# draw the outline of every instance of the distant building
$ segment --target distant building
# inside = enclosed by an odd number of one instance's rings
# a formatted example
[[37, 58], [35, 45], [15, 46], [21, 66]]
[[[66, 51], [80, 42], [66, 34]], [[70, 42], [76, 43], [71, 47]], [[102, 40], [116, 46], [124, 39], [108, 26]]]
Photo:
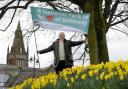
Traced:
[[10, 53], [9, 51], [9, 47], [8, 46], [7, 55], [7, 65], [11, 65], [23, 67], [28, 67], [28, 48], [26, 53], [23, 40], [22, 33], [20, 23], [19, 21], [17, 27], [17, 28], [15, 32], [15, 35], [11, 49]]

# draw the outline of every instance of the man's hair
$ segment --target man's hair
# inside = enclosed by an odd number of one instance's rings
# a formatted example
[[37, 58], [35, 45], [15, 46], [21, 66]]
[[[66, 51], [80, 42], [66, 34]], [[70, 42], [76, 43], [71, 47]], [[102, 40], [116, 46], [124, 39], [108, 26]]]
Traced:
[[59, 39], [61, 36], [62, 35], [63, 35], [65, 39], [65, 33], [64, 32], [60, 32], [59, 35]]

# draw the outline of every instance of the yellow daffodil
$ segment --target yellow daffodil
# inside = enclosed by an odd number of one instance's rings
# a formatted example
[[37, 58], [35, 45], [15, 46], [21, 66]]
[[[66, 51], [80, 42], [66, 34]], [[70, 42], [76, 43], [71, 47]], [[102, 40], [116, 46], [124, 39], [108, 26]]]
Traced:
[[123, 80], [124, 78], [124, 76], [122, 74], [120, 77], [120, 80]]
[[67, 83], [67, 87], [70, 87], [71, 86], [70, 83]]
[[75, 78], [78, 79], [78, 75], [76, 75]]
[[89, 71], [89, 76], [92, 77], [93, 75], [93, 71]]
[[85, 80], [86, 76], [86, 74], [82, 74], [81, 77], [82, 80]]
[[106, 73], [102, 72], [100, 75], [100, 79], [103, 80], [104, 74]]
[[71, 81], [71, 83], [74, 83], [75, 80], [72, 76]]
[[[8, 88], [11, 89], [24, 89], [27, 85], [31, 86], [31, 89], [42, 89], [50, 85], [51, 87], [54, 86], [54, 88], [57, 84], [58, 86], [59, 79], [63, 79], [64, 81], [64, 82], [68, 88], [73, 86], [70, 84], [74, 84], [75, 82], [83, 80], [86, 81], [86, 79], [90, 79], [90, 77], [92, 77], [91, 79], [101, 80], [105, 80], [107, 81], [113, 78], [117, 78], [117, 76], [120, 80], [124, 80], [124, 78], [128, 76], [128, 61], [125, 62], [121, 60], [115, 63], [116, 62], [106, 62], [106, 64], [102, 62], [101, 64], [92, 65], [86, 66], [78, 66], [70, 68], [68, 68], [64, 69], [58, 76], [55, 72], [52, 72], [46, 75], [43, 75], [37, 78], [30, 78], [26, 80], [21, 84], [16, 86], [17, 87]], [[105, 87], [100, 88], [103, 89], [105, 89]], [[93, 78], [94, 77], [96, 78]]]

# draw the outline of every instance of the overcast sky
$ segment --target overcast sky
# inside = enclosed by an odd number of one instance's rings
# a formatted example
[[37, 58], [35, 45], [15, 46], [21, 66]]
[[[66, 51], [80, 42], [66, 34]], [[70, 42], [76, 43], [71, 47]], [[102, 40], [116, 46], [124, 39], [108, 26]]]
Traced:
[[[0, 63], [2, 64], [6, 64], [7, 51], [7, 47], [11, 48], [14, 37], [14, 33], [16, 29], [18, 21], [19, 19], [21, 24], [21, 28], [23, 31], [23, 35], [25, 32], [25, 30], [32, 26], [32, 21], [30, 13], [30, 11], [29, 9], [27, 10], [22, 11], [22, 13], [17, 12], [17, 16], [15, 16], [14, 20], [10, 27], [4, 32], [0, 32]], [[109, 56], [111, 61], [123, 60], [127, 60], [128, 58], [128, 36], [120, 32], [113, 30], [109, 30], [109, 31], [106, 36], [107, 36], [107, 41]], [[36, 32], [37, 45], [38, 49], [42, 49], [47, 47], [51, 45], [54, 40], [58, 38], [58, 33], [61, 31], [49, 30], [43, 30], [43, 29], [41, 30]], [[54, 56], [53, 57], [53, 52], [49, 52], [49, 53], [39, 55], [40, 63], [41, 63], [41, 67], [46, 67], [50, 65], [51, 64], [53, 64], [53, 60]], [[37, 58], [36, 52], [36, 48], [34, 38], [34, 36], [32, 35], [29, 41], [29, 58], [32, 57], [34, 56], [32, 55], [36, 55]], [[7, 25], [7, 23], [5, 23], [10, 21], [9, 19], [11, 16], [10, 12], [12, 14], [11, 9], [5, 16], [1, 21], [0, 19], [0, 29], [4, 29]], [[66, 37], [68, 40], [72, 36], [73, 32], [65, 32], [66, 33]], [[120, 25], [120, 29], [121, 28], [128, 30], [128, 28], [127, 28], [122, 25]], [[27, 41], [25, 37], [24, 39], [25, 47], [27, 47]], [[75, 54], [77, 55], [74, 55], [74, 59], [75, 58], [79, 55], [80, 51]], [[78, 38], [74, 38], [73, 40], [80, 40], [80, 37], [76, 37]], [[78, 62], [74, 64], [80, 65], [81, 63], [82, 62]], [[34, 64], [30, 63], [29, 66], [31, 66]], [[90, 61], [85, 62], [88, 64], [89, 62]], [[81, 46], [84, 47], [84, 46], [85, 45]], [[82, 50], [81, 50], [82, 52], [84, 51]], [[84, 40], [84, 37], [83, 38]], [[37, 66], [38, 68], [38, 65]]]
[[[116, 61], [119, 60], [127, 60], [128, 58], [128, 37], [125, 35], [117, 31], [111, 30], [107, 33], [107, 39], [108, 49], [110, 60]], [[7, 48], [9, 44], [9, 49], [12, 45], [13, 39], [14, 38], [14, 34], [16, 27], [17, 24], [14, 24], [14, 29], [9, 29], [13, 31], [6, 30], [8, 31], [4, 32], [0, 32], [0, 61], [1, 59], [0, 63], [2, 64], [6, 64]], [[44, 31], [37, 31], [36, 33], [37, 45], [39, 50], [42, 49], [43, 49], [51, 45], [54, 40], [58, 38], [58, 33], [61, 31], [57, 31], [57, 32], [53, 30], [46, 30]], [[41, 62], [41, 67], [45, 67], [51, 65], [49, 64], [53, 64], [53, 60], [54, 56], [53, 57], [53, 52], [48, 52], [50, 53], [43, 54], [39, 54], [40, 64]], [[29, 58], [32, 57], [34, 56], [32, 55], [36, 55], [36, 48], [33, 34], [29, 41], [29, 49], [30, 55], [29, 53]], [[66, 38], [69, 39], [71, 38], [69, 37], [71, 37], [73, 33], [71, 32], [65, 32], [66, 34]], [[21, 19], [21, 28], [23, 31], [23, 23]], [[27, 47], [27, 42], [24, 38], [25, 47]], [[74, 40], [79, 40], [79, 36], [77, 39], [75, 38], [72, 40], [76, 39]], [[34, 64], [30, 63], [30, 67], [31, 66]], [[76, 63], [79, 64], [81, 64], [81, 62]], [[78, 56], [76, 52], [76, 55], [73, 56]], [[15, 23], [16, 23], [19, 21], [17, 20]]]

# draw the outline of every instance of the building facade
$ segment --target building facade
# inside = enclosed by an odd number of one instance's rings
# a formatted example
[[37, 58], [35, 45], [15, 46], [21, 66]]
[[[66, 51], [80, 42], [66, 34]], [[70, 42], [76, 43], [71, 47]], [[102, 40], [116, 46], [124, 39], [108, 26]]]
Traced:
[[15, 36], [13, 42], [10, 52], [9, 53], [9, 48], [8, 46], [7, 55], [7, 65], [11, 65], [23, 67], [28, 67], [28, 50], [27, 48], [27, 53], [24, 46], [24, 43], [21, 29], [20, 22], [18, 22], [17, 28], [15, 32]]

